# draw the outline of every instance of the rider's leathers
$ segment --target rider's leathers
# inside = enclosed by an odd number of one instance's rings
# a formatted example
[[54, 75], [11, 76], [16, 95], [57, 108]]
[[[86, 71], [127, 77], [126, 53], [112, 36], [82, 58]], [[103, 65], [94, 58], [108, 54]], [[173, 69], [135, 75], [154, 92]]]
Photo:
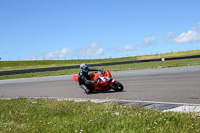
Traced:
[[[81, 70], [78, 75], [78, 77], [79, 85], [84, 84], [84, 85], [88, 85], [97, 82], [94, 80], [90, 80], [90, 75], [88, 75], [88, 72], [85, 72]], [[93, 68], [88, 68], [88, 71], [105, 71], [103, 69]]]

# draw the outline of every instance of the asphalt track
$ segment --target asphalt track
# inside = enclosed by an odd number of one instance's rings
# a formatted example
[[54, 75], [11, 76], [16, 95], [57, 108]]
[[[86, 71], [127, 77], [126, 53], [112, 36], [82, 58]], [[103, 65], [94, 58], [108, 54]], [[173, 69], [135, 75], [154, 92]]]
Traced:
[[77, 87], [77, 83], [72, 79], [72, 75], [58, 76], [35, 78], [18, 79], [4, 80], [0, 80], [0, 98], [8, 98], [31, 97], [47, 97], [66, 98], [99, 99], [107, 99], [124, 100], [147, 101], [167, 102], [180, 103], [200, 104], [200, 66], [189, 66], [185, 67], [180, 67], [168, 68], [137, 70], [118, 72], [112, 72], [113, 77], [124, 85], [124, 91], [120, 92], [110, 91], [94, 93], [87, 96], [81, 89]]

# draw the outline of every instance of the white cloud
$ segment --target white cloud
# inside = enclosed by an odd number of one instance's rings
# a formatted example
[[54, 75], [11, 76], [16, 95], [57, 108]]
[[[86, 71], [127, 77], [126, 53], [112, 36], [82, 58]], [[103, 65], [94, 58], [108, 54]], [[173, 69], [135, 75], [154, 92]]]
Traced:
[[190, 28], [194, 31], [196, 31], [200, 32], [200, 21], [196, 27], [195, 27]]
[[104, 54], [104, 50], [105, 49], [101, 48], [101, 45], [96, 43], [91, 44], [89, 47], [88, 47], [84, 49], [82, 49], [81, 48], [80, 53], [82, 56], [93, 55], [103, 55]]
[[144, 38], [143, 42], [144, 46], [148, 47], [151, 46], [156, 45], [156, 39], [158, 39], [154, 36], [152, 36]]
[[165, 38], [165, 40], [174, 42], [179, 43], [184, 43], [195, 42], [199, 42], [200, 40], [200, 22], [196, 27], [192, 27], [191, 30], [190, 30], [186, 32], [181, 33], [180, 35], [176, 37], [174, 33], [172, 32], [168, 32]]
[[165, 40], [168, 41], [174, 41], [175, 35], [175, 33], [173, 32], [168, 32], [165, 36]]
[[59, 54], [60, 59], [61, 58], [65, 57], [68, 52], [69, 54], [70, 48], [65, 48], [61, 50]]
[[136, 51], [137, 49], [137, 47], [142, 47], [140, 46], [149, 47], [156, 45], [156, 39], [158, 39], [154, 36], [150, 36], [145, 38], [144, 38], [141, 44], [137, 45], [126, 45], [124, 48], [124, 50], [131, 51]]
[[126, 45], [124, 48], [125, 50], [130, 51], [136, 51], [137, 50], [136, 46], [132, 45]]
[[27, 55], [26, 60], [37, 60], [37, 55], [33, 54], [31, 55]]
[[174, 41], [177, 43], [182, 43], [195, 42], [200, 41], [200, 33], [196, 31], [191, 30], [187, 31], [189, 32], [181, 33], [178, 37], [174, 38]]
[[50, 59], [61, 58], [65, 57], [68, 52], [69, 54], [70, 48], [63, 48], [61, 51], [57, 50], [53, 52], [46, 53], [44, 57], [46, 59]]

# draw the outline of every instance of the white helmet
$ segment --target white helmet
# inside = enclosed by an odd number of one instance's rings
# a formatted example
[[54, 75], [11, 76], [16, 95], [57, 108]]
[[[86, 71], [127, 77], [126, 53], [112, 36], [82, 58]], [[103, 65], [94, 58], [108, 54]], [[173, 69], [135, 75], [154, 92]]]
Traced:
[[81, 68], [83, 72], [88, 72], [88, 65], [84, 63], [83, 62], [80, 66], [80, 68]]

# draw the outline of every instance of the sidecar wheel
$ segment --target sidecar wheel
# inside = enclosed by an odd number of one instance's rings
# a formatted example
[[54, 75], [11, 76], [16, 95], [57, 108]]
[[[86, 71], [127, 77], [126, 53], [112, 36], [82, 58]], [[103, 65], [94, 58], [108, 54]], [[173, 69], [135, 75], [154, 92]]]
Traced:
[[120, 82], [116, 81], [115, 81], [112, 86], [112, 89], [116, 91], [123, 91], [124, 87], [123, 86]]

